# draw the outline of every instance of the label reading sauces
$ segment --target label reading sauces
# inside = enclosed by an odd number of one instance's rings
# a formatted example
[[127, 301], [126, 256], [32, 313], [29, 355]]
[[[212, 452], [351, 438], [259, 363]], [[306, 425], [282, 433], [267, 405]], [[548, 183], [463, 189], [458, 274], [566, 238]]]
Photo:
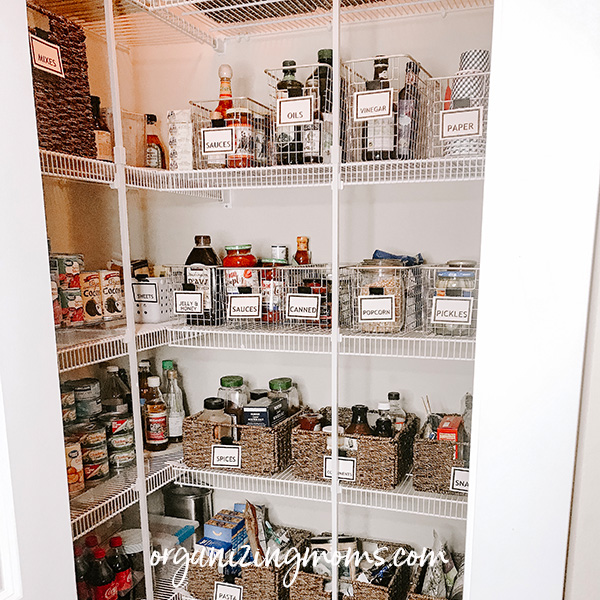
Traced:
[[482, 107], [471, 108], [442, 111], [441, 116], [441, 124], [440, 137], [444, 140], [460, 138], [477, 137], [482, 135], [482, 124], [483, 116]]
[[31, 52], [33, 64], [35, 67], [46, 72], [57, 75], [63, 78], [65, 77], [61, 56], [60, 47], [34, 35], [29, 34]]
[[[350, 458], [338, 457], [338, 479], [345, 481], [355, 481], [356, 477], [356, 458]], [[323, 477], [330, 479], [332, 478], [332, 456], [324, 456], [324, 462]]]
[[203, 314], [203, 296], [202, 292], [194, 291], [174, 291], [174, 305], [176, 314]]
[[433, 298], [433, 306], [431, 322], [435, 324], [471, 324], [472, 312], [472, 306], [473, 298], [462, 298], [438, 296]]
[[383, 296], [374, 296], [359, 296], [359, 323], [387, 322], [395, 322], [395, 304], [393, 295]]
[[218, 582], [215, 582], [214, 594], [213, 595], [213, 600], [242, 600], [243, 594], [243, 588], [240, 586], [234, 584]]
[[314, 320], [319, 318], [320, 310], [320, 304], [321, 296], [318, 294], [288, 294], [286, 300], [286, 314], [289, 319]]
[[468, 493], [469, 484], [469, 469], [454, 467], [452, 469], [450, 490], [456, 492]]
[[241, 447], [232, 445], [213, 445], [211, 448], [211, 467], [241, 468]]
[[392, 113], [392, 96], [394, 89], [390, 89], [360, 92], [356, 92], [354, 96], [354, 120], [359, 121], [386, 117], [390, 117]]
[[202, 129], [202, 154], [207, 155], [228, 153], [234, 151], [234, 132], [233, 127], [224, 127], [222, 128], [218, 128]]
[[260, 294], [232, 294], [228, 296], [227, 315], [228, 318], [260, 318], [262, 303]]
[[297, 98], [281, 98], [277, 99], [277, 126], [297, 124], [311, 124], [313, 121], [313, 96], [305, 96]]

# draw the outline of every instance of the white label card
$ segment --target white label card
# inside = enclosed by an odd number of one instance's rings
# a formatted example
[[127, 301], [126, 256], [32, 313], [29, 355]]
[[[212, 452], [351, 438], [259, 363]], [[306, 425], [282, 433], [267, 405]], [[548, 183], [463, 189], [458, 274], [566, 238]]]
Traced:
[[441, 123], [440, 136], [442, 140], [462, 138], [478, 137], [482, 136], [483, 111], [482, 107], [469, 108], [441, 111]]
[[40, 70], [57, 75], [63, 78], [65, 77], [61, 56], [60, 47], [36, 36], [30, 33], [29, 36], [31, 53], [32, 57], [33, 65]]
[[262, 299], [260, 294], [230, 294], [228, 297], [227, 314], [228, 318], [261, 318]]
[[321, 298], [320, 294], [288, 294], [286, 300], [286, 314], [289, 319], [310, 320], [314, 320], [319, 319]]
[[233, 445], [212, 445], [211, 450], [211, 467], [241, 468], [241, 447]]
[[368, 296], [359, 296], [358, 300], [359, 302], [359, 323], [385, 322], [395, 322], [395, 304], [393, 295], [380, 296], [376, 295], [370, 295]]
[[203, 296], [202, 292], [194, 291], [174, 291], [174, 309], [176, 314], [203, 314]]
[[230, 153], [234, 150], [234, 131], [233, 127], [224, 127], [222, 128], [214, 128], [202, 129], [202, 154], [204, 155]]
[[[356, 459], [354, 458], [338, 457], [338, 479], [345, 481], [355, 481], [356, 477]], [[332, 456], [324, 456], [324, 462], [323, 477], [330, 479], [332, 478]]]
[[132, 285], [134, 300], [135, 302], [156, 303], [158, 302], [158, 292], [156, 283], [148, 282], [134, 282]]
[[389, 88], [388, 89], [362, 92], [356, 92], [354, 95], [354, 120], [357, 121], [388, 117], [392, 116], [392, 109], [393, 103], [392, 101], [394, 89]]
[[214, 591], [213, 600], [242, 600], [243, 594], [243, 587], [234, 584], [219, 582], [215, 582], [215, 586]]
[[433, 298], [433, 306], [431, 318], [431, 322], [435, 324], [471, 324], [473, 298], [448, 297], [442, 296], [437, 296]]
[[313, 121], [313, 96], [303, 96], [295, 98], [281, 98], [277, 99], [277, 113], [276, 122], [277, 126], [285, 125], [304, 124], [311, 124]]
[[451, 479], [450, 490], [455, 492], [468, 493], [469, 483], [469, 469], [464, 468], [452, 467]]

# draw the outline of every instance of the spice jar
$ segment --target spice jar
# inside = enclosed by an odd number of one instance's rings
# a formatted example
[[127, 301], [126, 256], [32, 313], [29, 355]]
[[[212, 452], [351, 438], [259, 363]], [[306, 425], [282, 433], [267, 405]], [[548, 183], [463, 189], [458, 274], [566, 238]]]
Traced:
[[227, 155], [227, 166], [230, 168], [239, 168], [255, 166], [254, 153], [254, 129], [252, 125], [251, 111], [246, 108], [232, 108], [227, 111], [227, 125], [233, 128], [234, 140], [233, 147], [233, 151]]
[[323, 419], [323, 415], [319, 413], [306, 413], [301, 416], [299, 423], [301, 430], [316, 431], [320, 431], [321, 429]]
[[249, 401], [249, 397], [247, 388], [244, 383], [243, 377], [236, 375], [221, 376], [220, 383], [220, 387], [217, 394], [218, 397], [223, 399], [225, 403], [225, 413], [234, 416], [234, 423], [243, 423], [243, 407], [247, 405]]
[[225, 400], [220, 397], [212, 397], [204, 399], [204, 409], [198, 418], [202, 421], [208, 421], [215, 424], [213, 428], [213, 441], [220, 442], [221, 438], [227, 436], [231, 436], [232, 430], [231, 426], [234, 422], [233, 415], [225, 413]]
[[269, 381], [269, 387], [270, 391], [269, 396], [271, 398], [282, 398], [286, 399], [288, 408], [288, 414], [294, 414], [300, 410], [300, 402], [297, 388], [293, 384], [292, 379], [288, 377], [281, 377]]
[[346, 429], [345, 434], [364, 435], [373, 435], [373, 431], [369, 425], [367, 417], [368, 411], [368, 407], [365, 405], [354, 405], [352, 408], [352, 420], [350, 425]]
[[259, 282], [258, 270], [252, 268], [257, 265], [257, 259], [251, 252], [252, 244], [242, 244], [244, 245], [226, 246], [227, 255], [223, 260], [223, 267], [225, 267], [226, 291], [227, 294], [235, 294], [239, 293], [239, 287], [251, 287], [254, 291], [258, 292]]

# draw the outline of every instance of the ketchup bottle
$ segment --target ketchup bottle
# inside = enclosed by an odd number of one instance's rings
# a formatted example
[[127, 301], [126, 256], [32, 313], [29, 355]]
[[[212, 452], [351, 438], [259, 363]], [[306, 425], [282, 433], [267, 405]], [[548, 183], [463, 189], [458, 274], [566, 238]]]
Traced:
[[133, 586], [131, 561], [125, 552], [122, 546], [122, 538], [117, 536], [110, 539], [110, 545], [111, 549], [107, 557], [108, 564], [112, 569], [115, 575], [115, 579], [117, 586], [117, 591], [120, 598], [126, 597]]
[[117, 585], [114, 572], [108, 564], [105, 557], [105, 551], [101, 548], [94, 549], [94, 559], [86, 575], [86, 581], [92, 592], [92, 596], [93, 600], [117, 600], [118, 596]]

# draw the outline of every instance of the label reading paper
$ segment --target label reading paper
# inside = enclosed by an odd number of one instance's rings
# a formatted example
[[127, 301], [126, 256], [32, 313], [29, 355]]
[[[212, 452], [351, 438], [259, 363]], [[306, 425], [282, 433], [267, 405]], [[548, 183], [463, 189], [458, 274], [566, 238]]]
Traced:
[[202, 129], [202, 154], [206, 155], [228, 153], [233, 151], [234, 147], [234, 132], [233, 127], [225, 127], [221, 128], [216, 128]]
[[456, 492], [467, 493], [469, 486], [469, 469], [454, 467], [452, 469], [450, 490]]
[[262, 305], [260, 294], [230, 294], [228, 297], [227, 314], [228, 318], [260, 318]]
[[475, 108], [471, 108], [442, 111], [441, 116], [441, 125], [440, 136], [442, 140], [462, 138], [477, 137], [482, 136], [483, 110], [481, 106]]
[[321, 296], [318, 294], [288, 294], [286, 300], [286, 314], [289, 319], [312, 320], [319, 319], [320, 309], [320, 304]]
[[150, 282], [145, 283], [132, 283], [134, 302], [157, 303], [158, 301], [158, 297], [157, 284]]
[[241, 468], [241, 447], [232, 445], [212, 445], [211, 450], [211, 467]]
[[394, 322], [395, 318], [395, 309], [394, 296], [390, 295], [386, 296], [378, 296], [373, 295], [369, 296], [359, 296], [359, 323], [388, 322]]
[[29, 33], [30, 46], [33, 64], [37, 68], [46, 72], [54, 74], [64, 78], [65, 76], [61, 56], [60, 47], [36, 36]]
[[433, 298], [433, 306], [431, 322], [435, 324], [465, 324], [470, 325], [472, 317], [472, 308], [473, 298], [462, 298], [438, 296]]
[[[338, 457], [338, 479], [346, 481], [355, 481], [356, 477], [356, 458], [350, 458]], [[324, 464], [323, 477], [326, 478], [331, 479], [332, 463], [332, 456], [324, 456]]]
[[243, 592], [243, 588], [240, 586], [234, 584], [218, 582], [215, 582], [214, 594], [213, 595], [213, 600], [242, 600]]
[[304, 96], [296, 98], [281, 98], [277, 99], [277, 113], [276, 122], [277, 126], [299, 124], [311, 124], [313, 121], [313, 96]]
[[202, 292], [192, 291], [174, 291], [174, 305], [176, 314], [203, 314], [203, 296]]
[[361, 92], [354, 93], [354, 120], [359, 121], [387, 117], [392, 116], [392, 108], [393, 104], [392, 99], [393, 89], [389, 88], [390, 89]]

